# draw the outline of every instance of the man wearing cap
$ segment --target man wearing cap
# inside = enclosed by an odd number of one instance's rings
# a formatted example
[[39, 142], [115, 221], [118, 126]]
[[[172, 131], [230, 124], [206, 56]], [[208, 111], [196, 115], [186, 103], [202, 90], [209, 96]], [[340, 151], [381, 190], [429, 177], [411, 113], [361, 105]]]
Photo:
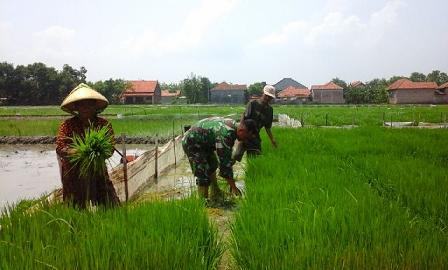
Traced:
[[212, 117], [203, 119], [191, 127], [185, 134], [182, 140], [182, 145], [190, 163], [191, 168], [196, 178], [196, 183], [198, 187], [198, 192], [201, 197], [208, 198], [209, 185], [211, 188], [211, 197], [213, 199], [219, 196], [221, 192], [217, 184], [216, 175], [216, 171], [219, 162], [220, 176], [226, 179], [232, 193], [236, 195], [240, 195], [240, 191], [236, 186], [233, 176], [232, 161], [232, 151], [234, 143], [236, 139], [243, 141], [249, 140], [256, 135], [256, 124], [251, 120], [245, 120], [244, 125], [237, 126], [235, 120], [219, 117]]
[[241, 118], [241, 124], [244, 120], [251, 119], [256, 123], [258, 131], [253, 139], [249, 141], [245, 142], [238, 142], [236, 149], [233, 155], [233, 159], [240, 162], [246, 150], [248, 155], [259, 155], [261, 152], [261, 139], [259, 133], [260, 129], [264, 127], [273, 147], [277, 148], [277, 144], [274, 138], [271, 130], [273, 118], [273, 108], [269, 105], [275, 97], [275, 88], [270, 85], [266, 85], [263, 89], [263, 93], [262, 97], [256, 100], [253, 100], [248, 103], [246, 109]]
[[106, 171], [101, 179], [83, 179], [80, 175], [80, 168], [70, 163], [69, 156], [77, 150], [70, 148], [74, 134], [84, 138], [85, 131], [91, 126], [98, 128], [106, 126], [113, 137], [113, 130], [111, 125], [106, 119], [98, 117], [97, 114], [104, 110], [108, 105], [107, 99], [99, 93], [85, 84], [80, 84], [65, 98], [61, 105], [61, 109], [75, 116], [64, 121], [59, 128], [56, 140], [56, 151], [61, 172], [61, 177], [63, 189], [63, 201], [70, 202], [81, 208], [85, 208], [88, 201], [92, 201], [93, 204], [116, 205], [119, 203], [119, 199]]

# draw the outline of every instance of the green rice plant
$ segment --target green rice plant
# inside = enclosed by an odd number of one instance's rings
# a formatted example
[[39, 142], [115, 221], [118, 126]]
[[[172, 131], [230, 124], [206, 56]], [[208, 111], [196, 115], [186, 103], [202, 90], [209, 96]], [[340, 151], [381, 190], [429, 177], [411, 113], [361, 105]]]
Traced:
[[91, 124], [89, 128], [86, 129], [83, 135], [74, 134], [70, 146], [71, 149], [76, 150], [71, 154], [69, 156], [69, 161], [75, 166], [79, 166], [81, 177], [93, 177], [101, 175], [107, 170], [105, 161], [113, 155], [113, 136], [111, 135], [107, 126], [99, 127], [95, 127]]
[[44, 205], [32, 212], [22, 209], [11, 209], [9, 215], [3, 214], [0, 218], [0, 269], [216, 269], [223, 249], [218, 240], [217, 229], [209, 221], [202, 201], [193, 197], [180, 201], [158, 202], [132, 204], [112, 209], [99, 208], [94, 212], [76, 210], [63, 204], [50, 206]]
[[448, 235], [446, 229], [446, 207], [448, 200], [445, 188], [448, 184], [448, 170], [446, 166], [446, 154], [448, 150], [444, 143], [446, 135], [444, 130], [394, 130], [378, 128], [361, 128], [350, 130], [300, 129], [296, 130], [278, 129], [273, 130], [280, 148], [273, 150], [264, 136], [264, 154], [260, 157], [249, 160], [246, 176], [246, 199], [241, 206], [232, 227], [232, 253], [242, 269], [445, 269], [448, 264]]
[[[447, 121], [448, 111], [448, 105], [429, 106], [425, 105], [301, 105], [277, 105], [273, 104], [274, 114], [285, 113], [292, 117], [303, 121], [306, 126], [322, 126], [326, 125], [335, 126], [347, 125], [370, 126], [382, 126], [384, 121], [388, 122], [395, 121], [443, 123]], [[175, 122], [175, 131], [178, 135], [181, 131], [180, 126], [184, 124], [191, 124], [200, 119], [211, 116], [229, 116], [238, 120], [244, 110], [244, 104], [234, 106], [202, 105], [185, 105], [181, 106], [165, 105], [110, 105], [103, 113], [112, 123], [117, 133], [125, 133], [129, 135], [148, 136], [172, 134], [172, 123]], [[0, 124], [0, 136], [18, 136], [53, 135], [62, 121], [61, 116], [69, 116], [65, 114], [61, 114], [61, 110], [57, 106], [37, 107], [0, 107]], [[32, 116], [31, 117], [15, 118], [16, 114]], [[117, 119], [116, 114], [121, 114], [125, 118]], [[15, 129], [8, 128], [8, 125], [14, 125]]]

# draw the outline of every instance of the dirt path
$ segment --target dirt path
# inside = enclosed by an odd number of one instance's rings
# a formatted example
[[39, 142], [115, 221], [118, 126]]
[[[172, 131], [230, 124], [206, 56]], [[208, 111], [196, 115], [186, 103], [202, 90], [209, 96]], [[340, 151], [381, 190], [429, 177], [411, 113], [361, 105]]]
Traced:
[[224, 246], [224, 251], [222, 255], [221, 259], [218, 265], [218, 270], [224, 270], [237, 269], [236, 263], [232, 255], [230, 250], [230, 246], [231, 232], [230, 225], [233, 221], [234, 216], [235, 212], [235, 207], [231, 208], [207, 208], [207, 210], [209, 217], [217, 227], [218, 231], [219, 238], [222, 242]]

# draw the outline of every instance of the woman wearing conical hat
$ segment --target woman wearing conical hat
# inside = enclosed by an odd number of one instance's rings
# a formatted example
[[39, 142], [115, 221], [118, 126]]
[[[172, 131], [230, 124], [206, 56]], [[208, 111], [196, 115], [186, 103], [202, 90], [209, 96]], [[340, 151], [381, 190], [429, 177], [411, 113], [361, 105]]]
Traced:
[[79, 167], [70, 163], [68, 156], [77, 150], [70, 148], [74, 134], [83, 137], [86, 129], [92, 126], [96, 128], [107, 127], [113, 137], [113, 130], [111, 124], [105, 119], [97, 116], [97, 114], [103, 111], [108, 105], [107, 99], [99, 93], [85, 84], [82, 83], [70, 92], [61, 105], [61, 109], [75, 116], [64, 121], [59, 128], [56, 140], [56, 150], [60, 164], [63, 190], [63, 201], [70, 202], [81, 208], [85, 208], [87, 202], [91, 200], [93, 204], [116, 205], [120, 202], [106, 170], [103, 179], [82, 179]]

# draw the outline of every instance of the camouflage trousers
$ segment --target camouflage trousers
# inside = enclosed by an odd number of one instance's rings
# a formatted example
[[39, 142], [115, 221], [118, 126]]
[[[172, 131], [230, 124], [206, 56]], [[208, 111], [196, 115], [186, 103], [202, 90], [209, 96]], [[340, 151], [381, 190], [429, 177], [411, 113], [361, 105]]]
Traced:
[[186, 137], [182, 142], [182, 146], [185, 153], [188, 158], [191, 168], [193, 173], [196, 178], [196, 185], [201, 186], [209, 186], [211, 181], [210, 176], [212, 174], [217, 170], [218, 166], [218, 160], [216, 154], [214, 150], [201, 147], [201, 145], [196, 143], [190, 138]]

